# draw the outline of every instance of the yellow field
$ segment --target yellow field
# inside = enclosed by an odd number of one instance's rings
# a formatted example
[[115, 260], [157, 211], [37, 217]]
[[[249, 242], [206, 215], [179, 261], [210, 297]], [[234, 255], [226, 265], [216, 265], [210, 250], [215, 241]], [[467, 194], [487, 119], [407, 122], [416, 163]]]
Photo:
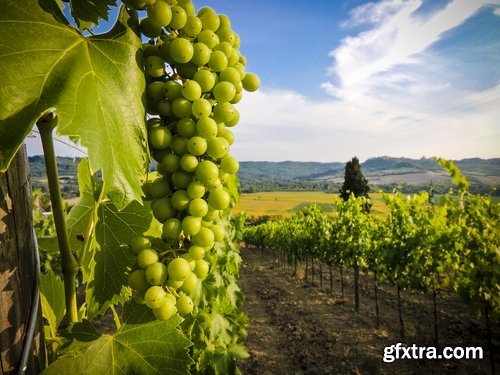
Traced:
[[[256, 217], [267, 215], [273, 216], [278, 215], [291, 215], [295, 212], [302, 209], [308, 205], [317, 204], [323, 212], [328, 213], [334, 212], [335, 200], [340, 198], [338, 194], [330, 194], [322, 192], [259, 192], [261, 193], [241, 194], [240, 198], [240, 202], [233, 210], [233, 214], [244, 210], [247, 215]], [[372, 199], [372, 212], [377, 213], [386, 213], [386, 208], [381, 198], [381, 194], [376, 193], [369, 195]]]

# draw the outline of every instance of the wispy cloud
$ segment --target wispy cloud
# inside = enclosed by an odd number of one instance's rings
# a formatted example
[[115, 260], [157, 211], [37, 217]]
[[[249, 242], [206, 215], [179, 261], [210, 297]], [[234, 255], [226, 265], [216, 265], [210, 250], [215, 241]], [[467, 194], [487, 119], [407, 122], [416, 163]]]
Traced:
[[[345, 26], [363, 24], [368, 24], [372, 27], [355, 36], [346, 37], [337, 48], [329, 54], [334, 60], [329, 72], [337, 77], [338, 86], [333, 86], [329, 81], [322, 85], [328, 93], [342, 99], [349, 100], [358, 100], [367, 95], [373, 96], [375, 91], [380, 87], [389, 87], [395, 83], [402, 82], [408, 86], [412, 83], [418, 86], [419, 92], [427, 86], [421, 82], [421, 78], [408, 73], [402, 75], [399, 68], [406, 65], [409, 71], [416, 65], [425, 64], [420, 54], [439, 40], [443, 33], [459, 25], [475, 13], [483, 6], [492, 2], [487, 0], [456, 0], [449, 3], [442, 9], [423, 17], [416, 15], [417, 10], [423, 5], [421, 0], [386, 0], [376, 3], [369, 3], [354, 9], [351, 13], [351, 17], [345, 22]], [[434, 85], [429, 85], [431, 92], [435, 89]], [[392, 75], [393, 70], [397, 71]]]

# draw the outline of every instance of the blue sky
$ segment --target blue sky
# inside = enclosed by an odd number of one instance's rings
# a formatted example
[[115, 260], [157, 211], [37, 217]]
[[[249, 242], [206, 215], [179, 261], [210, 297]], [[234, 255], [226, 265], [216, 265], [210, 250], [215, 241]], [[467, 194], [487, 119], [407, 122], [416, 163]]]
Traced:
[[[231, 151], [240, 161], [252, 160], [345, 161], [357, 155], [361, 160], [382, 155], [418, 158], [434, 156], [456, 159], [471, 157], [500, 157], [500, 1], [474, 0], [384, 0], [371, 2], [355, 0], [322, 0], [295, 2], [283, 0], [194, 0], [196, 7], [209, 6], [231, 18], [233, 29], [241, 36], [241, 50], [248, 60], [247, 70], [259, 74], [263, 84], [257, 93], [246, 93], [237, 107], [241, 113], [240, 123], [234, 128], [236, 139]], [[59, 154], [80, 155], [59, 144]], [[33, 140], [29, 149], [31, 154], [38, 153]]]

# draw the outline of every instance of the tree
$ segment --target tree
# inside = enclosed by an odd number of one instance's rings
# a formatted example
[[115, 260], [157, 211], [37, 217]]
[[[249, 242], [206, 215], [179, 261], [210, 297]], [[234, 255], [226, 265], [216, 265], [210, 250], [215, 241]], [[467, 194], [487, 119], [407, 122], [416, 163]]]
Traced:
[[[339, 192], [341, 197], [344, 201], [348, 200], [351, 194], [354, 194], [355, 197], [363, 196], [369, 198], [368, 194], [370, 190], [367, 179], [366, 179], [361, 171], [361, 168], [357, 157], [353, 157], [352, 160], [346, 163], [345, 172], [344, 182]], [[369, 202], [367, 208], [369, 211]]]

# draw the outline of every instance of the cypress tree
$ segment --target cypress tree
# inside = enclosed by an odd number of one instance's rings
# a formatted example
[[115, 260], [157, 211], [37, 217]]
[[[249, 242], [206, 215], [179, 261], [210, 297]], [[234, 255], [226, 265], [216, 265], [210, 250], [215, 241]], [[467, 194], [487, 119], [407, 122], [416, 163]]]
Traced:
[[[368, 194], [370, 190], [367, 179], [366, 179], [361, 171], [360, 163], [357, 157], [353, 157], [352, 160], [347, 162], [345, 168], [345, 173], [344, 182], [339, 192], [341, 197], [344, 201], [348, 200], [351, 194], [354, 194], [355, 197], [362, 196], [369, 198]], [[368, 212], [370, 208], [368, 204], [367, 210]]]

